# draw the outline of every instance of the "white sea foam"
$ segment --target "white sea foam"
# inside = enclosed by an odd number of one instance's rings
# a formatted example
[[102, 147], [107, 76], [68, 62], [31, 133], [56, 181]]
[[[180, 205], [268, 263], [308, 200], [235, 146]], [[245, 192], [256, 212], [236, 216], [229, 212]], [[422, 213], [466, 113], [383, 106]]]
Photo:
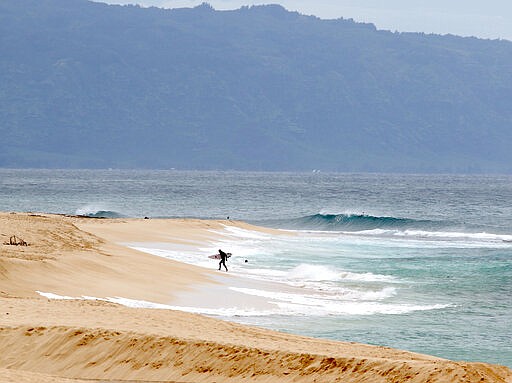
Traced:
[[40, 295], [45, 297], [49, 299], [67, 300], [78, 299], [82, 299], [80, 298], [75, 298], [68, 296], [62, 296], [55, 294], [51, 293], [47, 293], [35, 290]]
[[283, 311], [297, 315], [320, 316], [353, 315], [370, 315], [383, 314], [392, 315], [405, 314], [417, 311], [423, 311], [443, 309], [451, 306], [446, 304], [424, 305], [398, 304], [388, 304], [369, 302], [336, 303], [332, 303], [323, 307], [316, 306], [305, 309], [305, 305], [297, 305], [292, 303], [280, 302], [275, 302]]
[[339, 301], [355, 301], [359, 300], [364, 301], [373, 301], [382, 300], [390, 297], [396, 294], [396, 288], [389, 287], [376, 291], [368, 291], [349, 289], [340, 290], [335, 293], [325, 294], [311, 294], [305, 293], [303, 294], [282, 292], [257, 289], [234, 287], [230, 287], [231, 290], [250, 295], [268, 298], [274, 300], [292, 303], [319, 306], [324, 306], [326, 302]]
[[221, 233], [217, 230], [212, 230], [210, 231], [219, 234], [224, 235], [228, 234], [237, 237], [247, 239], [268, 239], [272, 236], [269, 234], [257, 231], [244, 229], [239, 227], [223, 225], [224, 229]]
[[98, 211], [102, 211], [107, 210], [96, 205], [87, 205], [80, 208], [76, 209], [75, 214], [80, 215], [88, 215], [97, 213]]
[[252, 308], [226, 307], [218, 308], [182, 306], [168, 305], [145, 301], [118, 297], [106, 298], [107, 301], [120, 304], [127, 307], [136, 308], [166, 309], [215, 316], [229, 317], [236, 316], [264, 316], [276, 314], [277, 310], [259, 310]]
[[109, 302], [132, 308], [163, 309], [188, 312], [214, 316], [227, 317], [245, 316], [249, 317], [254, 316], [259, 316], [278, 315], [280, 311], [276, 308], [275, 310], [259, 310], [252, 308], [226, 307], [220, 308], [194, 307], [168, 305], [141, 300], [137, 300], [120, 297], [113, 297], [101, 298], [89, 296], [72, 297], [59, 295], [51, 293], [36, 291], [39, 294], [49, 299], [60, 300], [83, 300], [102, 301]]
[[218, 308], [177, 306], [120, 297], [113, 297], [101, 298], [89, 296], [74, 297], [62, 296], [56, 294], [38, 291], [37, 293], [49, 299], [64, 300], [76, 299], [89, 300], [95, 300], [115, 303], [132, 308], [164, 309], [188, 312], [223, 317], [251, 317], [275, 315], [304, 315], [313, 316], [346, 315], [402, 314], [416, 311], [435, 310], [450, 307], [450, 305], [437, 304], [433, 305], [387, 304], [376, 302], [353, 302], [330, 299], [320, 296], [305, 296], [301, 295], [231, 287], [232, 290], [242, 293], [272, 299], [268, 302], [275, 305], [277, 309], [267, 310], [260, 310], [248, 307], [224, 307]]
[[393, 304], [377, 302], [375, 300], [381, 300], [395, 294], [394, 290], [389, 288], [376, 292], [363, 292], [357, 293], [354, 291], [345, 296], [341, 295], [332, 296], [326, 295], [303, 295], [243, 288], [231, 287], [232, 290], [246, 294], [270, 299], [270, 303], [277, 305], [282, 311], [282, 315], [307, 315], [311, 316], [344, 315], [364, 315], [387, 314], [402, 314], [417, 311], [422, 311], [440, 309], [450, 307], [450, 305], [444, 304], [423, 305], [403, 304]]
[[331, 210], [321, 209], [318, 214], [326, 216], [327, 215], [340, 216], [338, 215], [353, 216], [364, 216], [362, 215], [374, 216], [379, 217], [377, 216], [381, 216], [384, 214], [377, 213], [374, 211], [355, 209], [335, 210]]
[[341, 279], [341, 275], [335, 270], [329, 267], [320, 265], [301, 264], [295, 267], [289, 271], [287, 277], [292, 280], [315, 281], [336, 281]]
[[369, 272], [359, 273], [350, 272], [322, 265], [301, 264], [288, 271], [285, 278], [292, 281], [303, 281], [308, 282], [315, 281], [319, 282], [326, 281], [336, 282], [337, 281], [348, 281], [371, 282], [399, 282], [396, 278], [392, 276], [375, 274]]
[[387, 275], [374, 274], [370, 272], [360, 273], [346, 272], [342, 272], [340, 277], [344, 280], [349, 281], [372, 282], [386, 282], [395, 283], [400, 282], [396, 277]]
[[[453, 240], [463, 241], [468, 245], [472, 245], [471, 243], [467, 243], [468, 240], [473, 241], [483, 241], [487, 242], [491, 241], [498, 242], [503, 242], [512, 241], [512, 235], [487, 233], [483, 232], [477, 233], [460, 232], [440, 231], [430, 231], [409, 229], [405, 230], [387, 229], [374, 229], [355, 232], [340, 231], [339, 233], [346, 235], [361, 236], [397, 237], [402, 238], [422, 239]], [[441, 243], [442, 246], [446, 246], [446, 243]]]

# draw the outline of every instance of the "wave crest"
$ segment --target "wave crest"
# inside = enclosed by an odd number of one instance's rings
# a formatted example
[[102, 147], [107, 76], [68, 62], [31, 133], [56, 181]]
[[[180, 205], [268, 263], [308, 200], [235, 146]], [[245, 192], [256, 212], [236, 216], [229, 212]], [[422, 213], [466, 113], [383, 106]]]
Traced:
[[380, 229], [405, 229], [409, 228], [424, 229], [428, 229], [445, 226], [446, 223], [427, 220], [418, 220], [414, 219], [384, 216], [376, 216], [364, 214], [325, 214], [320, 213], [312, 215], [306, 216], [288, 221], [296, 228], [319, 230], [335, 230], [356, 231]]
[[91, 206], [86, 206], [76, 210], [75, 214], [77, 215], [94, 218], [126, 218], [123, 214], [115, 211], [97, 207]]
[[326, 266], [320, 265], [304, 264], [300, 264], [289, 271], [286, 276], [290, 281], [298, 280], [310, 282], [341, 281], [374, 282], [396, 282], [395, 278], [391, 276], [374, 274], [369, 272], [363, 273], [356, 273], [339, 270]]

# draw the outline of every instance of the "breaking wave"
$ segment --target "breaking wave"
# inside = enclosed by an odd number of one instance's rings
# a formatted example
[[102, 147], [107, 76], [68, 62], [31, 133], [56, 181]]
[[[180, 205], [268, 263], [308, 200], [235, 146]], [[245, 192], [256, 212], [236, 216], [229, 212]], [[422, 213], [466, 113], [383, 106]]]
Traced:
[[77, 209], [75, 213], [77, 215], [94, 218], [125, 218], [126, 216], [118, 212], [101, 208], [97, 208], [92, 206], [85, 206], [85, 207]]
[[331, 230], [358, 231], [380, 229], [424, 229], [424, 230], [447, 227], [450, 223], [441, 221], [423, 220], [384, 216], [376, 216], [364, 214], [325, 214], [319, 213], [285, 221], [280, 221], [281, 224], [290, 226], [290, 228], [298, 229], [321, 230]]

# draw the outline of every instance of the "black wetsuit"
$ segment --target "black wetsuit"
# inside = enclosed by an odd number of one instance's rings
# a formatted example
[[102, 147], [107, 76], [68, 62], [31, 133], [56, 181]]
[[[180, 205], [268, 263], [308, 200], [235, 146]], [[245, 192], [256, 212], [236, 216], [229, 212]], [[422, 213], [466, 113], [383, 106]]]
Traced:
[[221, 259], [219, 263], [219, 270], [221, 270], [221, 269], [222, 264], [227, 272], [228, 270], [225, 261], [227, 260], [228, 256], [226, 253], [221, 250], [219, 250], [219, 253], [221, 257]]

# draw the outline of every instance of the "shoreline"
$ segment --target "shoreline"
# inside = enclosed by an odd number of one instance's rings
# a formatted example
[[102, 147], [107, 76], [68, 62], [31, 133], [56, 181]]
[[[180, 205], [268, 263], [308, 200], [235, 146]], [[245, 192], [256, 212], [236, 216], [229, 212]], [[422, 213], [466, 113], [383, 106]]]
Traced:
[[0, 239], [2, 243], [15, 234], [27, 242], [29, 246], [1, 245], [0, 270], [0, 302], [4, 312], [0, 314], [0, 382], [17, 381], [8, 376], [18, 373], [22, 382], [22, 374], [40, 374], [41, 382], [66, 382], [70, 379], [197, 382], [332, 382], [336, 381], [351, 382], [427, 382], [512, 382], [512, 370], [506, 367], [481, 363], [455, 362], [440, 358], [378, 346], [331, 341], [281, 333], [179, 311], [127, 307], [103, 301], [73, 300], [50, 300], [40, 296], [36, 290], [71, 297], [90, 296], [102, 298], [115, 296], [164, 304], [194, 302], [194, 295], [202, 295], [205, 287], [214, 289], [226, 283], [222, 279], [236, 277], [140, 252], [118, 244], [139, 242], [133, 239], [143, 238], [148, 242], [167, 242], [182, 246], [202, 246], [216, 237], [212, 232], [227, 224], [264, 232], [277, 232], [270, 229], [256, 228], [241, 222], [186, 219], [101, 219], [30, 213], [0, 213]]

